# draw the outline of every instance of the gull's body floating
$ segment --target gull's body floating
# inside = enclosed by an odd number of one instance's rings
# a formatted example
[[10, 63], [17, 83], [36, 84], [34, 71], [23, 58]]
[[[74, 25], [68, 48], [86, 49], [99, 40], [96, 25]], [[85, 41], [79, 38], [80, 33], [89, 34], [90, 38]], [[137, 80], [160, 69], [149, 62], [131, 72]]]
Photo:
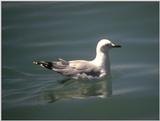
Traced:
[[110, 66], [109, 55], [109, 51], [111, 48], [122, 47], [119, 45], [113, 44], [112, 42], [106, 39], [103, 39], [99, 41], [96, 48], [96, 56], [93, 60], [89, 61], [85, 60], [77, 60], [67, 61], [62, 59], [58, 59], [58, 61], [49, 62], [43, 61], [33, 61], [33, 63], [41, 66], [59, 73], [70, 78], [77, 79], [100, 79], [110, 74]]

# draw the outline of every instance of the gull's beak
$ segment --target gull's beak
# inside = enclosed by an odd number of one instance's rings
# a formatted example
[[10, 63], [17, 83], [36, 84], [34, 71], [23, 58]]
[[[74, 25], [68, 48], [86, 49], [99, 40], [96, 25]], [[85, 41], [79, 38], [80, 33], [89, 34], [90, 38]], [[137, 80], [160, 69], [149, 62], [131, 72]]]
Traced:
[[121, 45], [115, 44], [111, 43], [113, 44], [111, 44], [113, 48], [121, 48]]

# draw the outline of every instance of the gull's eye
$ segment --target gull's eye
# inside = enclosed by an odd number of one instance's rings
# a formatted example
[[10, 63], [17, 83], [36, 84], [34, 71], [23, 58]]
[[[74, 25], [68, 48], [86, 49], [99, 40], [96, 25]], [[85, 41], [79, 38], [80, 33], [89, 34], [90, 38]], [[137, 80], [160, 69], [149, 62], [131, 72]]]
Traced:
[[107, 44], [104, 46], [108, 47], [112, 47], [112, 45], [111, 44]]
[[104, 45], [100, 48], [101, 52], [104, 52], [110, 48], [111, 48], [111, 44], [106, 44]]
[[106, 44], [102, 47], [107, 48], [105, 47], [110, 47], [110, 44]]

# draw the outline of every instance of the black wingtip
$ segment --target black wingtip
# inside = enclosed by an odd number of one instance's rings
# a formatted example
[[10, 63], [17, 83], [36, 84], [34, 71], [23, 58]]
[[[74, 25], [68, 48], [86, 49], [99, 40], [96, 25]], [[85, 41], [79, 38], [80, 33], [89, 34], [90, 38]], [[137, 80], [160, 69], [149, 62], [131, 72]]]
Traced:
[[52, 71], [53, 63], [52, 62], [40, 61], [32, 61], [33, 64], [40, 65], [42, 67], [46, 67], [44, 68], [51, 69]]

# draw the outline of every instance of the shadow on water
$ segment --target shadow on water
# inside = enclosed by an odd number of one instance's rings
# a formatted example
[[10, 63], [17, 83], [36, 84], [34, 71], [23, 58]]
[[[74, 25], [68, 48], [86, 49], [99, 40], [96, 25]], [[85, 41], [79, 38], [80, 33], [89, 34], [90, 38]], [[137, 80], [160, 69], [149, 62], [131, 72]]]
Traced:
[[60, 81], [58, 86], [51, 89], [49, 89], [45, 90], [44, 95], [45, 100], [46, 100], [50, 103], [52, 103], [59, 100], [72, 99], [76, 98], [77, 99], [84, 99], [88, 97], [99, 97], [103, 98], [108, 97], [112, 95], [112, 84], [111, 79], [110, 77], [99, 80], [80, 80], [68, 79], [62, 80]]

